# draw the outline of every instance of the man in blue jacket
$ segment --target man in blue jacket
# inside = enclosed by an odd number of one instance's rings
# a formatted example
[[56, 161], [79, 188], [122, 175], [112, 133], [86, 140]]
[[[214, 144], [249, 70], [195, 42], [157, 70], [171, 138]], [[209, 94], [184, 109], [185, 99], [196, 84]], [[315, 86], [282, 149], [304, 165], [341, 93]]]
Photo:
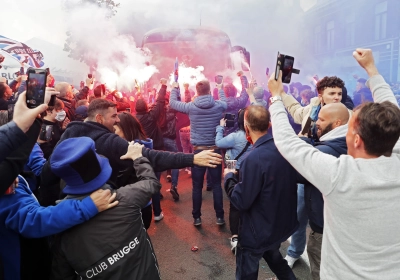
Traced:
[[297, 213], [297, 195], [296, 172], [286, 160], [281, 156], [274, 143], [272, 136], [267, 133], [269, 127], [270, 115], [265, 107], [257, 105], [251, 105], [245, 110], [245, 126], [246, 136], [253, 145], [253, 149], [241, 164], [238, 178], [232, 173], [226, 173], [225, 178], [225, 190], [232, 203], [240, 212], [240, 219], [239, 234], [236, 257], [236, 279], [258, 279], [259, 259], [264, 258], [270, 268], [276, 275], [278, 279], [297, 279], [279, 251], [281, 242], [285, 241], [298, 228]]
[[[215, 128], [218, 126], [223, 113], [227, 109], [227, 105], [225, 95], [222, 89], [222, 84], [216, 85], [219, 89], [219, 100], [215, 101], [210, 90], [210, 84], [208, 80], [204, 80], [196, 83], [196, 89], [198, 97], [192, 102], [187, 103], [178, 101], [179, 92], [178, 83], [174, 83], [170, 98], [170, 104], [171, 108], [178, 111], [189, 115], [191, 125], [190, 140], [193, 146], [194, 154], [197, 154], [204, 150], [213, 150], [217, 153], [222, 153], [215, 145]], [[225, 224], [223, 205], [223, 198], [221, 184], [222, 168], [220, 165], [215, 168], [211, 168], [195, 165], [192, 169], [192, 179], [193, 189], [192, 193], [193, 207], [192, 213], [194, 220], [194, 226], [201, 226], [201, 215], [202, 193], [205, 172], [207, 171], [211, 177], [214, 203], [214, 208], [216, 212], [217, 224], [221, 225]]]
[[[346, 135], [348, 128], [347, 123], [349, 119], [349, 113], [346, 107], [343, 103], [333, 103], [323, 106], [320, 110], [316, 124], [319, 141], [314, 144], [315, 148], [324, 153], [338, 157], [343, 154], [347, 154]], [[320, 279], [321, 245], [322, 247], [323, 230], [324, 218], [323, 216], [324, 202], [322, 194], [317, 188], [306, 180], [299, 174], [301, 183], [304, 183], [304, 196], [305, 206], [311, 230], [307, 245], [307, 252], [310, 263], [311, 276], [313, 280]]]

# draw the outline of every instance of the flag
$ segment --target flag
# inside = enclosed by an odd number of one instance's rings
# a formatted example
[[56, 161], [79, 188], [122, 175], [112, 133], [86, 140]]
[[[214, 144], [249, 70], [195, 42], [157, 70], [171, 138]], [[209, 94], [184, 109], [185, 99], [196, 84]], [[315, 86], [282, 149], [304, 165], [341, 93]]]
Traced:
[[43, 59], [43, 55], [39, 50], [34, 50], [25, 44], [8, 38], [0, 35], [0, 50], [4, 51], [8, 53], [21, 63], [26, 64], [30, 66], [36, 68], [41, 68], [44, 64]]

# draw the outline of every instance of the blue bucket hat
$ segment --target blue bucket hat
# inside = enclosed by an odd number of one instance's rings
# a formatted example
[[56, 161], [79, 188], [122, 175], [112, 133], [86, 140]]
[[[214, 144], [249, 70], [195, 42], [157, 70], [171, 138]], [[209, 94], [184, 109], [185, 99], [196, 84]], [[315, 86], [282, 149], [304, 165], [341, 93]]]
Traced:
[[100, 156], [95, 151], [95, 143], [91, 138], [85, 137], [74, 138], [66, 139], [56, 146], [50, 158], [50, 167], [53, 173], [58, 176], [66, 182], [66, 186], [63, 190], [64, 194], [77, 195], [88, 194], [101, 188], [111, 176], [112, 170], [108, 159]]

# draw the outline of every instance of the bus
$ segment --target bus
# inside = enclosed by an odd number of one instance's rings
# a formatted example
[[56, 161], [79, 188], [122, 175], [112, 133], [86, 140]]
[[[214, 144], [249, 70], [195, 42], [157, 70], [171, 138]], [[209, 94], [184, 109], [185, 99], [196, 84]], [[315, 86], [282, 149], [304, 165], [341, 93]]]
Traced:
[[198, 27], [180, 28], [164, 28], [154, 29], [146, 33], [143, 38], [142, 45], [142, 50], [149, 50], [151, 54], [151, 60], [149, 63], [156, 66], [159, 71], [151, 78], [151, 84], [163, 77], [168, 77], [173, 71], [176, 58], [178, 58], [179, 64], [183, 63], [187, 67], [191, 67], [204, 66], [203, 74], [211, 81], [218, 74], [226, 73], [226, 70], [249, 71], [250, 63], [250, 54], [244, 47], [238, 46], [231, 46], [231, 42], [229, 36], [221, 30], [199, 26]]

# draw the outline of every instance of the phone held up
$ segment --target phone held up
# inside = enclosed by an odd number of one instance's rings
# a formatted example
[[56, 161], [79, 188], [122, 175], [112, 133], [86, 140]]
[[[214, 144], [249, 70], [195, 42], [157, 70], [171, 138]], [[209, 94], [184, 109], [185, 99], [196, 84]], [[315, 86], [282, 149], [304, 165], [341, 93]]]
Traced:
[[[34, 108], [39, 106], [44, 103], [45, 96], [46, 84], [48, 72], [46, 69], [41, 69], [29, 68], [27, 71], [28, 78], [27, 81], [27, 85], [26, 100], [28, 108]], [[52, 105], [49, 103], [50, 107]]]
[[223, 76], [222, 75], [219, 75], [215, 76], [215, 83], [218, 84], [222, 84], [223, 78]]
[[290, 83], [292, 74], [299, 74], [301, 70], [295, 69], [293, 68], [294, 62], [294, 57], [278, 53], [276, 66], [275, 73], [275, 80], [278, 80], [279, 76], [279, 71], [282, 70], [282, 83]]
[[226, 119], [226, 125], [224, 126], [229, 127], [234, 127], [235, 121], [235, 114], [226, 113], [224, 117], [225, 121]]

